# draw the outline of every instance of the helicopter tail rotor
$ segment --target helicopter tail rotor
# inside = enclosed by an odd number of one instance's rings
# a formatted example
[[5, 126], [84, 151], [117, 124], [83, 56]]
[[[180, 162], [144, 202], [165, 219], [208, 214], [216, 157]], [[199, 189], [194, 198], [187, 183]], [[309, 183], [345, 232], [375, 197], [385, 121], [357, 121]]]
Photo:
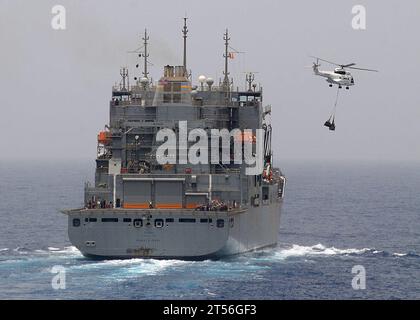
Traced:
[[317, 69], [321, 66], [320, 65], [318, 58], [316, 62], [313, 62], [312, 68], [315, 74], [318, 74], [319, 70]]

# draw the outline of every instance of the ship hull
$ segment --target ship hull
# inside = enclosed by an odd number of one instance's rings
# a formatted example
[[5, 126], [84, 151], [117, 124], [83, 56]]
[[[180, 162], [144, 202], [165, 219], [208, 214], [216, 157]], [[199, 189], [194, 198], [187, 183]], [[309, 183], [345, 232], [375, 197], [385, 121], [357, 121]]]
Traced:
[[113, 259], [136, 258], [199, 260], [215, 259], [277, 245], [281, 211], [281, 199], [277, 202], [241, 210], [225, 211], [207, 211], [158, 209], [144, 210], [128, 210], [118, 209], [96, 210], [74, 210], [67, 212], [69, 225], [69, 238], [71, 242], [85, 257], [97, 259]]

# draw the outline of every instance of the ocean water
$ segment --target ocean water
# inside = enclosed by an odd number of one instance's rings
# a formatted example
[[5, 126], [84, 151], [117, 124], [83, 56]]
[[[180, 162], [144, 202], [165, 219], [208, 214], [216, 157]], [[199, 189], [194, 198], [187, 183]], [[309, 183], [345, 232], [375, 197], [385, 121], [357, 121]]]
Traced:
[[[143, 259], [92, 261], [83, 257], [68, 241], [65, 216], [59, 213], [59, 209], [81, 206], [83, 182], [93, 178], [93, 162], [19, 162], [0, 162], [0, 299], [420, 299], [420, 165], [410, 164], [320, 163], [284, 163], [280, 165], [288, 178], [279, 234], [279, 245], [275, 248], [245, 254], [216, 261], [191, 262], [176, 260], [151, 260]], [[366, 272], [366, 289], [357, 291], [352, 288], [352, 267], [362, 265]], [[51, 284], [54, 275], [50, 270], [57, 265], [66, 268], [65, 290], [54, 290]]]

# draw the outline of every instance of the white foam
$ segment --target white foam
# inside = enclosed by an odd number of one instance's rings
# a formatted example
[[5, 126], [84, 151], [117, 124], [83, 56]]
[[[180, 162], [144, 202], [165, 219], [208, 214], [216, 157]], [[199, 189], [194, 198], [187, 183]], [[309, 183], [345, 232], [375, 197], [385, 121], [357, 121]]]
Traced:
[[150, 260], [144, 260], [139, 264], [134, 264], [129, 267], [127, 271], [130, 274], [134, 275], [141, 274], [154, 275], [164, 271], [169, 268], [178, 267], [189, 263], [185, 261], [175, 260], [158, 260], [152, 259]]
[[0, 248], [0, 252], [9, 251], [9, 248]]
[[116, 271], [130, 275], [153, 275], [163, 271], [165, 269], [182, 265], [189, 262], [178, 260], [162, 260], [150, 259], [132, 258], [134, 259], [110, 260], [106, 260], [98, 262], [88, 263], [81, 265], [73, 266], [72, 269], [104, 269], [115, 268]]
[[29, 252], [27, 248], [23, 247], [16, 247], [18, 248], [14, 248], [13, 251], [14, 252], [24, 255], [24, 254], [28, 254]]
[[327, 247], [321, 244], [319, 244], [312, 246], [303, 246], [294, 244], [291, 248], [281, 249], [275, 253], [276, 256], [283, 259], [291, 257], [310, 256], [315, 256], [319, 255], [320, 256], [324, 255], [328, 256], [335, 255], [360, 254], [373, 250], [368, 248], [358, 249], [353, 248], [347, 249], [340, 249], [333, 247]]
[[206, 288], [207, 289], [204, 289], [205, 294], [207, 294], [209, 296], [217, 296], [217, 294], [213, 292]]
[[[399, 257], [404, 257], [410, 255], [407, 253], [393, 253], [390, 255], [394, 256]], [[372, 251], [373, 254], [389, 254], [385, 251], [373, 250], [375, 251]]]
[[63, 249], [51, 247], [48, 248], [49, 252], [53, 254], [57, 254], [74, 255], [81, 255], [80, 251], [74, 246], [70, 246], [68, 247], [64, 247]]
[[397, 257], [407, 256], [407, 254], [399, 253], [393, 253], [393, 256], [399, 256]]

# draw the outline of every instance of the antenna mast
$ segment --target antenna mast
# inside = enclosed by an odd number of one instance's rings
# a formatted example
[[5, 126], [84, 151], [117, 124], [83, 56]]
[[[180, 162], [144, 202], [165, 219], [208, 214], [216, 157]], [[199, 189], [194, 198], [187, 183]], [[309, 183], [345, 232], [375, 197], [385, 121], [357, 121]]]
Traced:
[[187, 26], [187, 17], [184, 17], [184, 26], [182, 32], [183, 33], [184, 45], [183, 60], [184, 76], [188, 77], [187, 67], [186, 58], [186, 45], [188, 29]]
[[248, 91], [250, 92], [254, 91], [252, 89], [252, 84], [255, 79], [255, 76], [253, 72], [250, 72], [246, 74], [246, 81], [248, 84]]
[[147, 53], [147, 48], [149, 37], [147, 34], [147, 29], [145, 29], [144, 37], [142, 39], [144, 42], [144, 56], [143, 54], [144, 60], [144, 69], [143, 74], [145, 78], [148, 78], [149, 71], [148, 73], [147, 68], [148, 64], [147, 59], [149, 56], [148, 51]]
[[120, 70], [120, 74], [122, 78], [122, 80], [120, 84], [120, 90], [125, 92], [129, 90], [129, 82], [128, 69], [126, 67], [122, 67]]
[[228, 29], [226, 29], [226, 31], [224, 35], [225, 45], [225, 54], [223, 55], [225, 59], [225, 69], [223, 73], [224, 75], [223, 86], [224, 86], [226, 91], [229, 91], [230, 83], [229, 79], [228, 64], [229, 52], [228, 54], [229, 45], [229, 41], [230, 39], [228, 35]]

